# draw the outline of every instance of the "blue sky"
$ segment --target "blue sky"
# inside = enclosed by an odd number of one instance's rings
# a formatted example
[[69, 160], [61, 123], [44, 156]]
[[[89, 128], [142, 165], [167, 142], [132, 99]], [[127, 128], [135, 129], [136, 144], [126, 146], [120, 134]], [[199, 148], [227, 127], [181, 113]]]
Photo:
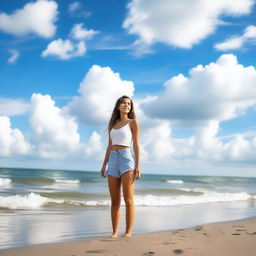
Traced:
[[214, 1], [155, 1], [151, 0], [115, 1], [100, 1], [96, 0], [80, 1], [49, 1], [2, 0], [0, 4], [0, 63], [1, 69], [0, 86], [0, 166], [12, 167], [55, 168], [99, 171], [104, 157], [107, 141], [106, 125], [116, 99], [123, 94], [129, 95], [133, 98], [141, 128], [141, 164], [143, 173], [151, 173], [256, 176], [256, 129], [255, 118], [256, 92], [255, 47], [256, 43], [255, 0], [242, 0], [237, 3], [230, 0]]

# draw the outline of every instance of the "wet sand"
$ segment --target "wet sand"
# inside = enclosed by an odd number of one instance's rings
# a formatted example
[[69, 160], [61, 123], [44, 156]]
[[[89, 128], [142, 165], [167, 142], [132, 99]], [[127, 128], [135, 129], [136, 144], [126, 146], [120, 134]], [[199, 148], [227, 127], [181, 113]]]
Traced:
[[219, 223], [215, 223], [197, 226], [190, 229], [170, 231], [143, 235], [135, 235], [129, 238], [118, 237], [116, 240], [108, 237], [100, 237], [96, 240], [84, 240], [73, 242], [37, 245], [0, 251], [0, 256], [59, 256], [75, 256], [94, 255], [131, 256], [142, 255], [140, 256], [159, 255], [165, 256], [170, 255], [195, 256], [256, 256], [256, 218], [238, 221]]

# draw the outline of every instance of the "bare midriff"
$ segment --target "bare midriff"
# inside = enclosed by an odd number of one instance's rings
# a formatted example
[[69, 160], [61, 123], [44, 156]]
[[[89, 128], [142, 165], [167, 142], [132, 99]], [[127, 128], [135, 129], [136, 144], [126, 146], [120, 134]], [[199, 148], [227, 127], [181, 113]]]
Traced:
[[126, 148], [130, 148], [128, 146], [114, 145], [111, 146], [111, 151], [114, 151]]

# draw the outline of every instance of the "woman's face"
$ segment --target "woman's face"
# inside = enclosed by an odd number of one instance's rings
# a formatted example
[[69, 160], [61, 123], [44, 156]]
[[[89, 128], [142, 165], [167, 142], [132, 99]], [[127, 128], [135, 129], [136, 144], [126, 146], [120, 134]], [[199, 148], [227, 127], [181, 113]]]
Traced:
[[120, 112], [128, 114], [130, 112], [131, 108], [131, 100], [128, 98], [124, 98], [120, 104], [118, 109], [119, 109]]

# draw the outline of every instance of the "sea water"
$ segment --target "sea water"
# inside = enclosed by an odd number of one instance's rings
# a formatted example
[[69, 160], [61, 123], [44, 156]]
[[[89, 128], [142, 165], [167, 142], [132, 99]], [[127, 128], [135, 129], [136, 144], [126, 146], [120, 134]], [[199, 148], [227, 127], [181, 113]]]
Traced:
[[[111, 234], [110, 202], [107, 179], [102, 178], [98, 172], [53, 170], [0, 168], [0, 249], [10, 248], [42, 243], [47, 243], [90, 238]], [[157, 175], [143, 174], [142, 179], [136, 182], [135, 191], [136, 216], [134, 226], [133, 233], [138, 234], [190, 227], [201, 224], [213, 222], [236, 220], [256, 216], [256, 178], [199, 176]], [[122, 201], [121, 214], [120, 232], [125, 230], [125, 216], [124, 201]]]

